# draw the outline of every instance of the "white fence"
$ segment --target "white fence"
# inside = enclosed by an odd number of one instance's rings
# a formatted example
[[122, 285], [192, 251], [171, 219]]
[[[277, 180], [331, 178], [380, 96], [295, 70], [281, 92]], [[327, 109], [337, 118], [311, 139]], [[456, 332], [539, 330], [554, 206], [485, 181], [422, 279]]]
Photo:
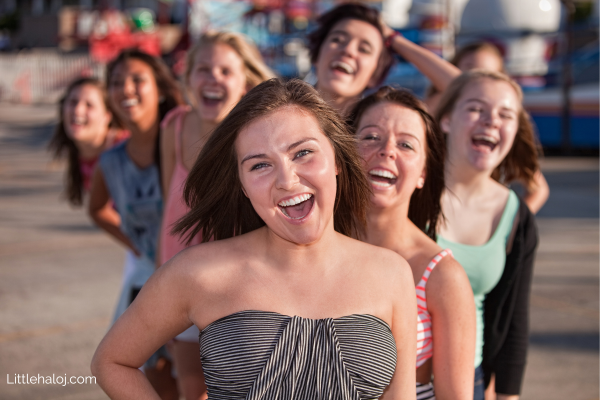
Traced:
[[96, 63], [86, 54], [65, 55], [54, 51], [37, 51], [33, 52], [23, 52], [16, 54], [0, 54], [0, 102], [8, 102], [28, 104], [57, 102], [67, 85], [73, 80], [82, 76], [92, 76], [103, 79], [105, 70], [104, 65]]

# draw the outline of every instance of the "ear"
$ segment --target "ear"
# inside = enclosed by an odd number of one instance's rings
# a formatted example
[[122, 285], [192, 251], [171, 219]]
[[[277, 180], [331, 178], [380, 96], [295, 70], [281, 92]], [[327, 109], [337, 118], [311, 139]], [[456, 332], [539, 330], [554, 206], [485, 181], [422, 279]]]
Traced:
[[445, 116], [441, 118], [440, 123], [440, 127], [443, 133], [449, 133], [450, 129], [450, 121], [448, 117], [446, 116]]
[[422, 189], [424, 186], [425, 181], [426, 177], [426, 167], [424, 166], [420, 177], [419, 178], [417, 182], [417, 187], [418, 189]]
[[367, 85], [367, 89], [371, 89], [377, 86], [378, 83], [381, 76], [381, 67], [378, 65], [375, 71], [371, 77]]
[[242, 185], [241, 188], [245, 196], [248, 198], [248, 196], [246, 191], [244, 187]]
[[106, 110], [106, 124], [104, 125], [109, 126], [111, 124], [113, 117], [112, 111]]

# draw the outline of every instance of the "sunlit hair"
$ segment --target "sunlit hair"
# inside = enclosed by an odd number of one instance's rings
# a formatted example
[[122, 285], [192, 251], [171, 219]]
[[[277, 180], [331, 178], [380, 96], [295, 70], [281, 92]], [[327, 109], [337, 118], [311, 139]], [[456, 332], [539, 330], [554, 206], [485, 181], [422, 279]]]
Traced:
[[[382, 39], [382, 43], [384, 40], [380, 12], [373, 8], [357, 3], [347, 3], [338, 6], [319, 16], [317, 20], [317, 28], [307, 35], [311, 63], [316, 64], [319, 57], [321, 48], [332, 28], [339, 22], [346, 20], [357, 20], [365, 22], [375, 27], [380, 32]], [[377, 84], [383, 83], [389, 71], [393, 64], [393, 57], [389, 50], [383, 46], [375, 73], [377, 76]]]
[[366, 177], [363, 171], [355, 140], [340, 117], [319, 95], [315, 89], [307, 83], [294, 79], [284, 83], [276, 78], [262, 83], [247, 93], [215, 130], [202, 150], [185, 183], [184, 198], [191, 211], [176, 223], [173, 233], [186, 234], [188, 240], [201, 232], [204, 243], [211, 238], [218, 240], [249, 232], [265, 225], [243, 192], [238, 173], [238, 162], [235, 147], [235, 143], [240, 131], [253, 122], [285, 107], [294, 113], [293, 108], [310, 113], [317, 121], [323, 134], [328, 138], [333, 147], [338, 174], [334, 213], [334, 227], [336, 231], [349, 236], [358, 236], [364, 228], [370, 190]]
[[[158, 107], [158, 119], [157, 123], [159, 124], [168, 112], [179, 105], [184, 104], [183, 98], [178, 84], [168, 67], [162, 60], [158, 58], [136, 49], [130, 49], [122, 51], [117, 58], [108, 64], [106, 78], [107, 87], [110, 91], [111, 84], [116, 67], [129, 60], [138, 60], [148, 65], [152, 70], [156, 84], [158, 88], [160, 97]], [[157, 135], [154, 156], [154, 160], [160, 172], [160, 146], [159, 141], [160, 135]]]
[[493, 44], [489, 42], [475, 42], [460, 48], [456, 53], [450, 62], [457, 67], [465, 57], [474, 53], [482, 51], [486, 51], [498, 57], [500, 61], [501, 67], [501, 72], [505, 73], [504, 66], [503, 57], [498, 47]]
[[426, 140], [425, 147], [426, 161], [425, 165], [426, 177], [423, 188], [414, 190], [410, 200], [408, 215], [411, 221], [431, 238], [436, 241], [436, 229], [439, 219], [443, 218], [440, 201], [445, 186], [444, 173], [445, 144], [441, 132], [432, 116], [427, 112], [425, 104], [408, 91], [403, 89], [395, 89], [389, 86], [384, 86], [376, 92], [361, 100], [355, 107], [350, 116], [350, 122], [355, 132], [360, 124], [362, 116], [371, 108], [379, 104], [386, 103], [395, 104], [418, 113], [424, 123]]
[[201, 36], [195, 45], [187, 52], [186, 58], [185, 83], [189, 84], [189, 78], [195, 64], [197, 53], [203, 48], [219, 44], [227, 45], [236, 52], [243, 62], [245, 71], [247, 88], [249, 90], [265, 80], [276, 77], [272, 70], [265, 64], [261, 55], [257, 47], [241, 34], [237, 33], [229, 32], [209, 31]]
[[83, 204], [84, 184], [79, 162], [79, 151], [74, 141], [67, 135], [64, 118], [64, 109], [66, 100], [74, 89], [84, 86], [92, 86], [98, 90], [101, 95], [104, 105], [108, 112], [112, 113], [113, 119], [111, 123], [111, 127], [119, 127], [114, 111], [109, 103], [106, 89], [102, 82], [95, 78], [89, 77], [83, 77], [75, 80], [68, 86], [58, 104], [58, 109], [59, 121], [56, 127], [53, 135], [48, 145], [48, 149], [53, 153], [55, 159], [67, 158], [67, 169], [65, 175], [65, 192], [68, 202], [74, 206], [80, 206]]
[[482, 80], [486, 79], [508, 83], [516, 93], [521, 107], [518, 111], [518, 129], [512, 147], [507, 155], [492, 173], [492, 178], [506, 185], [516, 180], [525, 183], [529, 190], [535, 187], [534, 175], [539, 169], [538, 157], [541, 153], [541, 149], [535, 135], [533, 126], [529, 115], [522, 106], [523, 95], [520, 86], [508, 76], [499, 72], [483, 70], [473, 70], [465, 72], [454, 80], [442, 95], [436, 112], [435, 119], [439, 124], [442, 118], [451, 114], [458, 100], [467, 86], [472, 84], [476, 84]]

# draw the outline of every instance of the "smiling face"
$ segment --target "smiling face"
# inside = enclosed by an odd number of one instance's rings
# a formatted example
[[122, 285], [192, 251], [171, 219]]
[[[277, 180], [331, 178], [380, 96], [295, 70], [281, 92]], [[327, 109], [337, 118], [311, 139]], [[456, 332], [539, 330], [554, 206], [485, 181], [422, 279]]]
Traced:
[[114, 106], [115, 110], [124, 121], [139, 125], [146, 125], [156, 123], [159, 113], [158, 107], [160, 94], [153, 71], [151, 66], [140, 60], [134, 58], [130, 58], [115, 66], [110, 78], [109, 85], [109, 98]]
[[271, 231], [285, 240], [299, 244], [309, 244], [318, 241], [327, 229], [333, 230], [333, 212], [336, 194], [336, 167], [333, 147], [321, 130], [317, 120], [308, 112], [293, 106], [286, 106], [254, 121], [241, 130], [235, 143], [240, 181], [245, 193], [255, 210]]
[[482, 77], [466, 86], [457, 100], [452, 111], [439, 120], [442, 130], [447, 134], [448, 162], [454, 165], [466, 165], [478, 171], [485, 171], [491, 173], [502, 161], [506, 157], [512, 146], [518, 129], [518, 116], [521, 105], [516, 91], [509, 83]]
[[383, 47], [383, 40], [381, 34], [377, 28], [366, 22], [353, 19], [346, 19], [335, 24], [328, 34], [319, 51], [319, 55], [316, 64], [317, 83], [318, 89], [335, 97], [349, 98], [356, 97], [368, 87], [375, 85], [377, 81], [375, 74]]
[[72, 89], [66, 98], [62, 110], [62, 117], [66, 135], [75, 142], [76, 146], [85, 144], [99, 147], [103, 144], [107, 134], [112, 117], [111, 113], [106, 108], [101, 90], [96, 86], [89, 84], [83, 84]]
[[364, 166], [373, 191], [370, 205], [383, 208], [403, 204], [407, 206], [415, 189], [423, 187], [425, 178], [426, 142], [425, 125], [420, 115], [415, 111], [391, 102], [382, 102], [371, 107], [364, 112], [357, 128], [357, 137], [359, 144], [359, 150], [364, 160]]
[[245, 69], [243, 61], [236, 51], [228, 45], [222, 44], [215, 44], [199, 49], [194, 60], [194, 66], [191, 71], [188, 80], [190, 90], [196, 101], [201, 119], [216, 123], [220, 122], [235, 105], [247, 91]]

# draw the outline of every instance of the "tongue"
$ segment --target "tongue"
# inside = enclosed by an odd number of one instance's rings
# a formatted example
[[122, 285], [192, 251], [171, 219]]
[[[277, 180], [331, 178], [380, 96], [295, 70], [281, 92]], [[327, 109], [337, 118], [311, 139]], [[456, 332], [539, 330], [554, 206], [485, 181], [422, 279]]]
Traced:
[[490, 149], [490, 150], [494, 148], [495, 146], [494, 144], [485, 140], [474, 139], [473, 142], [473, 144], [477, 147], [486, 147]]
[[310, 206], [312, 201], [308, 200], [293, 206], [286, 207], [285, 209], [287, 213], [291, 218], [298, 219], [302, 218], [307, 215], [311, 208]]

